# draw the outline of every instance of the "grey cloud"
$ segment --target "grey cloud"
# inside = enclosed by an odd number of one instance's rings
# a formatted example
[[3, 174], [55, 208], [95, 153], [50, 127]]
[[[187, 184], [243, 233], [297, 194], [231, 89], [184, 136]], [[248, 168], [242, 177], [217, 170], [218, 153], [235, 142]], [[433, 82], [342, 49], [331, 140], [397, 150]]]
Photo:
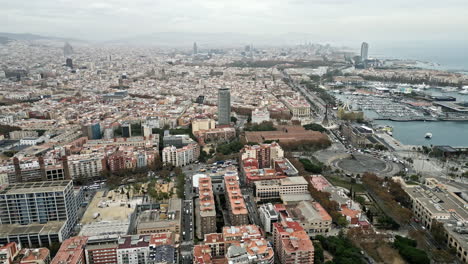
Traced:
[[80, 37], [86, 39], [103, 40], [128, 37], [157, 32], [231, 32], [251, 34], [280, 34], [290, 32], [305, 32], [319, 41], [354, 41], [360, 39], [387, 41], [394, 39], [462, 38], [468, 35], [468, 0], [391, 0], [227, 0], [180, 0], [176, 1], [162, 0], [84, 0], [77, 1], [61, 0], [0, 0], [0, 31], [13, 32], [26, 32], [69, 37]]

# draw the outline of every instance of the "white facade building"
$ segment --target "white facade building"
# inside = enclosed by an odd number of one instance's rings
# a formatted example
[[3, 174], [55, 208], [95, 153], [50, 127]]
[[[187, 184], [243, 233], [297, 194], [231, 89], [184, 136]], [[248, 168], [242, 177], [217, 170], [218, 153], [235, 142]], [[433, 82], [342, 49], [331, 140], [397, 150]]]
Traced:
[[274, 208], [274, 206], [270, 203], [266, 203], [268, 204], [263, 204], [259, 209], [260, 221], [262, 222], [265, 232], [272, 233], [272, 229], [273, 223], [277, 222], [279, 219], [279, 215]]
[[254, 109], [256, 110], [252, 111], [252, 123], [256, 123], [259, 124], [263, 122], [271, 120], [270, 119], [270, 114], [268, 110], [266, 109], [258, 110], [260, 109]]
[[181, 148], [177, 148], [174, 146], [165, 147], [162, 151], [162, 159], [164, 164], [171, 164], [178, 167], [181, 166], [185, 166], [197, 160], [199, 156], [199, 148], [197, 144], [190, 144]]

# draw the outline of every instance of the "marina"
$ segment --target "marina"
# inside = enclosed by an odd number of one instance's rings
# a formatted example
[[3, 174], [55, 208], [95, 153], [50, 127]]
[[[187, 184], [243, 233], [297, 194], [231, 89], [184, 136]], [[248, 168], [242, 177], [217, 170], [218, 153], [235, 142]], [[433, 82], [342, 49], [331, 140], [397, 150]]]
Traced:
[[463, 94], [468, 90], [451, 87], [435, 88], [431, 88], [426, 85], [415, 85], [411, 86], [404, 84], [399, 85], [391, 84], [386, 86], [378, 82], [359, 85], [366, 89], [350, 89], [346, 91], [334, 90], [333, 95], [339, 100], [346, 111], [362, 111], [368, 120], [386, 120], [403, 122], [416, 121], [468, 121], [468, 95]]
[[[454, 147], [468, 147], [468, 122], [445, 121], [431, 122], [412, 121], [408, 122], [399, 122], [384, 120], [377, 120], [373, 122], [378, 125], [386, 126], [390, 126], [393, 128], [392, 135], [397, 140], [406, 145], [423, 145], [427, 146], [434, 145], [448, 145]], [[430, 139], [425, 138], [426, 133], [431, 133], [432, 135]]]

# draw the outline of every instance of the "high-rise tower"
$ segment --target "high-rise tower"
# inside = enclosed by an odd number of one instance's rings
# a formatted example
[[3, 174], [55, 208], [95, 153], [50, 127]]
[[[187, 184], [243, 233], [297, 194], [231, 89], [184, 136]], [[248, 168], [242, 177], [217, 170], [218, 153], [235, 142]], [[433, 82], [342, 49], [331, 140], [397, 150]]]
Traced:
[[194, 42], [193, 47], [193, 55], [196, 55], [198, 53], [198, 49], [197, 44], [198, 43]]
[[363, 42], [361, 46], [361, 59], [363, 62], [367, 60], [368, 60], [368, 54], [369, 44], [365, 42]]
[[231, 106], [230, 97], [230, 89], [228, 88], [220, 88], [218, 91], [218, 124], [221, 125], [229, 125], [230, 123]]

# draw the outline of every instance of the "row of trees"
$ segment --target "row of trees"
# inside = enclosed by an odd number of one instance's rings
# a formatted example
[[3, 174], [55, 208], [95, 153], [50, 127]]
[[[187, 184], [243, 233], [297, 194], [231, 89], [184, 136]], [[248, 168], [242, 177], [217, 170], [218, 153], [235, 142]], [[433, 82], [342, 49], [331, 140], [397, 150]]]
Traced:
[[384, 179], [380, 178], [374, 174], [370, 173], [364, 173], [362, 179], [364, 185], [371, 195], [380, 200], [383, 204], [385, 208], [383, 208], [394, 219], [401, 224], [406, 224], [410, 222], [412, 216], [412, 212], [408, 209], [411, 203], [408, 195], [402, 188], [400, 184], [391, 180]]
[[9, 132], [16, 131], [22, 130], [21, 129], [21, 128], [16, 126], [4, 125], [0, 125], [0, 135], [3, 135], [7, 137], [9, 136]]
[[314, 131], [323, 132], [321, 133], [327, 132], [327, 128], [326, 130], [322, 125], [315, 123], [310, 123], [312, 124], [307, 124], [303, 126], [306, 130], [310, 130]]
[[312, 172], [310, 173], [318, 174], [322, 173], [323, 169], [323, 163], [322, 163], [318, 161], [314, 162], [314, 163], [308, 159], [300, 159], [299, 161], [303, 164], [304, 168], [307, 172]]
[[331, 95], [325, 90], [319, 87], [319, 85], [311, 82], [309, 81], [302, 81], [301, 84], [305, 85], [307, 89], [312, 91], [316, 93], [326, 104], [335, 105], [336, 105], [336, 101], [335, 97]]
[[245, 131], [276, 131], [277, 129], [271, 121], [265, 121], [260, 124], [257, 124], [247, 123], [244, 128]]
[[315, 151], [329, 147], [331, 145], [331, 141], [326, 137], [320, 137], [322, 138], [314, 139], [307, 139], [295, 141], [281, 142], [281, 147], [286, 151]]
[[[325, 264], [363, 264], [365, 263], [359, 248], [354, 245], [350, 240], [341, 233], [337, 236], [326, 237], [319, 235], [316, 237], [320, 242], [321, 246], [320, 249], [323, 248], [322, 247], [333, 255], [333, 260], [325, 262]], [[318, 251], [314, 257], [314, 262], [319, 264], [324, 263], [323, 250]]]

